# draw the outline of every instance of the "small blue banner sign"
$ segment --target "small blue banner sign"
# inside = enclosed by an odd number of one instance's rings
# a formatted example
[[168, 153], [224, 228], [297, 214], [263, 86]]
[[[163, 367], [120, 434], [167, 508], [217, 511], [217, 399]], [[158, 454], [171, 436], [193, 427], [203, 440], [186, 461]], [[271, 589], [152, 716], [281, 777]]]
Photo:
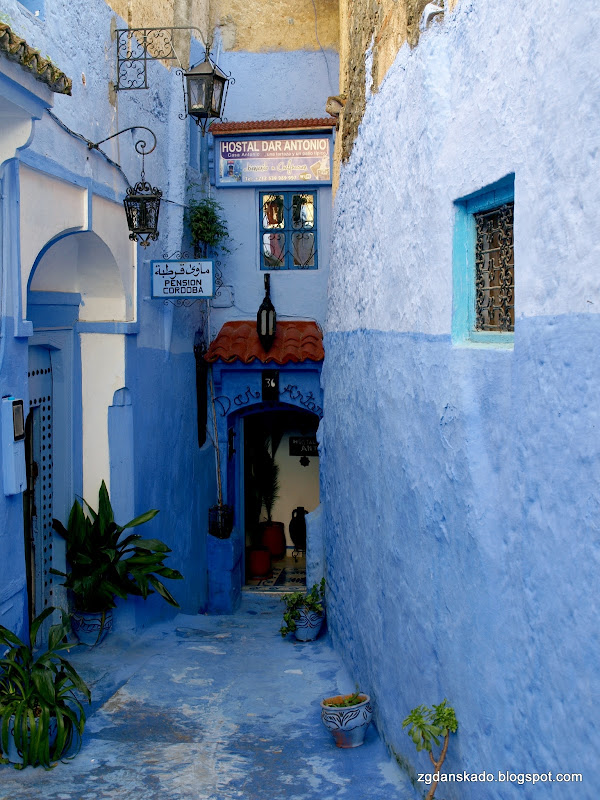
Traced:
[[151, 264], [152, 276], [152, 298], [210, 298], [214, 296], [214, 266], [212, 260], [152, 260]]

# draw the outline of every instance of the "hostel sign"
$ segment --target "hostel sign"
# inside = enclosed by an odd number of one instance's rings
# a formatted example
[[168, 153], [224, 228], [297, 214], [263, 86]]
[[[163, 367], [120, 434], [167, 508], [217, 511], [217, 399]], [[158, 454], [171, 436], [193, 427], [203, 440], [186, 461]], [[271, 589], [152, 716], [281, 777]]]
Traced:
[[189, 261], [169, 260], [156, 260], [151, 262], [152, 276], [152, 298], [209, 298], [214, 296], [214, 273], [212, 260], [193, 260]]
[[248, 185], [255, 185], [279, 183], [331, 183], [330, 137], [269, 138], [261, 139], [232, 139], [219, 137], [217, 141], [218, 149], [218, 156], [216, 160], [217, 186]]

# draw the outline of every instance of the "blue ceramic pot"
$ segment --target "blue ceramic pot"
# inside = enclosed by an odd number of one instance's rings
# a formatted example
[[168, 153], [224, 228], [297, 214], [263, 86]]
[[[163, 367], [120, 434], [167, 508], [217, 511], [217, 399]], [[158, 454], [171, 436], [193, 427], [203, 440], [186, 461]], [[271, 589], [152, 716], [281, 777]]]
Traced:
[[302, 641], [311, 641], [317, 638], [322, 626], [324, 618], [323, 614], [310, 611], [304, 608], [299, 609], [300, 617], [295, 621], [296, 627], [294, 634], [297, 640]]
[[103, 618], [103, 612], [87, 612], [75, 611], [71, 613], [71, 626], [80, 643], [91, 647], [102, 642], [107, 635], [112, 630], [113, 622], [113, 614], [111, 608], [104, 613], [104, 621]]
[[321, 702], [321, 718], [326, 728], [332, 733], [337, 747], [344, 748], [353, 748], [363, 744], [364, 738], [372, 717], [372, 708], [369, 695], [361, 694], [364, 700], [357, 705], [346, 707], [327, 706], [328, 702], [340, 701], [349, 695], [327, 698]]
[[[5, 756], [11, 764], [23, 764], [23, 752], [17, 748], [14, 738], [14, 731], [15, 717], [11, 716], [8, 723], [8, 750]], [[49, 723], [48, 734], [49, 746], [51, 752], [57, 738], [57, 723], [55, 717], [51, 717]], [[31, 736], [31, 725], [28, 720], [27, 726], [30, 738]], [[35, 718], [35, 727], [39, 726], [40, 722], [40, 718]]]

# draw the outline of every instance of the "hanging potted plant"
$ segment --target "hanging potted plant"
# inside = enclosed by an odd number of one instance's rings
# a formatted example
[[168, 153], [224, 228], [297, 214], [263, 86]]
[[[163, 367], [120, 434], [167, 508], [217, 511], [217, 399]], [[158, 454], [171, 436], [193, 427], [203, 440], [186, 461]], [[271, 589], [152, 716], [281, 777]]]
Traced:
[[124, 599], [131, 595], [146, 598], [156, 590], [171, 606], [180, 607], [160, 578], [183, 579], [179, 571], [164, 566], [164, 560], [171, 551], [163, 542], [157, 539], [144, 539], [137, 533], [121, 538], [124, 530], [142, 525], [156, 516], [157, 509], [149, 510], [124, 525], [117, 525], [106, 486], [103, 480], [99, 492], [98, 512], [83, 499], [87, 512], [77, 500], [73, 504], [66, 527], [58, 519], [53, 519], [53, 528], [66, 542], [66, 555], [69, 571], [62, 572], [53, 568], [51, 572], [65, 578], [64, 585], [71, 594], [74, 608], [71, 614], [73, 631], [82, 643], [92, 646], [101, 642], [112, 628], [112, 611], [116, 606], [116, 597]]
[[220, 539], [225, 539], [230, 537], [233, 527], [233, 507], [223, 502], [223, 493], [221, 473], [221, 460], [215, 404], [213, 379], [211, 371], [209, 382], [210, 386], [211, 402], [213, 421], [213, 443], [216, 455], [217, 504], [209, 508], [209, 522], [208, 529], [210, 534]]
[[204, 196], [199, 199], [195, 198], [189, 200], [185, 216], [190, 232], [191, 239], [196, 257], [206, 258], [210, 250], [229, 253], [230, 251], [226, 243], [230, 239], [227, 224], [223, 216], [224, 210], [221, 204], [213, 198]]
[[5, 651], [0, 661], [0, 752], [9, 761], [20, 767], [41, 765], [47, 768], [65, 755], [75, 741], [81, 742], [86, 716], [79, 695], [91, 703], [90, 691], [82, 679], [61, 652], [74, 646], [65, 642], [69, 629], [68, 615], [61, 610], [62, 621], [49, 628], [47, 649], [40, 651], [36, 648], [36, 638], [42, 623], [55, 609], [49, 606], [31, 623], [29, 641], [24, 643], [10, 630], [0, 624], [0, 651]]

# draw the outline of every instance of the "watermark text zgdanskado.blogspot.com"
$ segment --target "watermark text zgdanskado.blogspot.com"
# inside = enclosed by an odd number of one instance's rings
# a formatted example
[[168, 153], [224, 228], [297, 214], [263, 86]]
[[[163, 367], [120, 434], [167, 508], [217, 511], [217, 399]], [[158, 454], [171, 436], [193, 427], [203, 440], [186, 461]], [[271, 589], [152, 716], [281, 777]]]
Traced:
[[561, 782], [583, 782], [582, 773], [554, 773], [550, 771], [541, 773], [531, 773], [504, 771], [499, 771], [495, 773], [485, 771], [478, 773], [465, 772], [459, 773], [419, 773], [417, 780], [429, 785], [434, 782], [445, 783], [477, 783], [506, 782], [520, 785], [529, 784]]

